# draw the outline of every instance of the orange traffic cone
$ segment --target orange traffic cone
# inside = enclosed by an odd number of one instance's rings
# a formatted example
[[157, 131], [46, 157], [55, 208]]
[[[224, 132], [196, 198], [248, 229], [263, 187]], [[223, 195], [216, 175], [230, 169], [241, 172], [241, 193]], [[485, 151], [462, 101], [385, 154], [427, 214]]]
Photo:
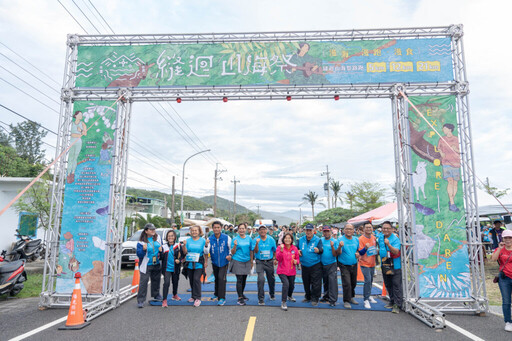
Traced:
[[132, 287], [134, 287], [131, 292], [134, 293], [138, 292], [140, 278], [139, 261], [138, 259], [135, 259], [135, 264], [132, 282]]
[[91, 322], [85, 322], [85, 313], [82, 306], [82, 300], [80, 282], [81, 275], [78, 271], [75, 275], [75, 286], [72, 294], [70, 306], [67, 319], [65, 326], [59, 328], [59, 330], [76, 330], [81, 329], [89, 325]]
[[382, 295], [380, 296], [384, 297], [389, 295], [388, 294], [384, 283], [383, 282], [382, 289]]
[[362, 272], [359, 264], [358, 263], [357, 274], [357, 282], [364, 282], [364, 276]]

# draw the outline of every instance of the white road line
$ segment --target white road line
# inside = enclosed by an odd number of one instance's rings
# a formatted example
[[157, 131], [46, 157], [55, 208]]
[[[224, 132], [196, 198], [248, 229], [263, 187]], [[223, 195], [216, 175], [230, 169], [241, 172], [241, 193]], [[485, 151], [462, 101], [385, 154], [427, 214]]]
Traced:
[[460, 327], [446, 320], [445, 321], [446, 325], [451, 328], [453, 329], [474, 341], [485, 341], [485, 340]]
[[44, 330], [61, 323], [66, 321], [67, 319], [67, 315], [63, 317], [33, 330], [21, 335], [11, 339], [8, 341], [17, 341], [22, 340], [38, 333]]

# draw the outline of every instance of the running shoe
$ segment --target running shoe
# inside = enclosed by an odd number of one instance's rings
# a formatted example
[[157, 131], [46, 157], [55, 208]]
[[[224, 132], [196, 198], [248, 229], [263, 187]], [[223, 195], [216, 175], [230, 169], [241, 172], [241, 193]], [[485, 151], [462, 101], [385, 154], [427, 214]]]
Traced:
[[142, 302], [138, 302], [138, 306], [137, 304], [138, 308], [143, 308], [144, 307], [144, 303]]
[[387, 309], [392, 309], [394, 305], [390, 303], [387, 304], [383, 307]]
[[242, 298], [243, 299], [239, 299], [237, 302], [238, 305], [245, 306], [246, 304], [244, 299]]
[[312, 301], [311, 304], [313, 306], [318, 306], [318, 301]]
[[225, 303], [225, 299], [221, 299], [218, 301], [218, 305], [220, 306], [223, 306]]
[[194, 303], [195, 300], [192, 298], [190, 298], [186, 301], [190, 303]]
[[369, 300], [365, 300], [364, 303], [364, 308], [367, 309], [371, 309], [371, 306]]
[[162, 306], [163, 308], [167, 308], [168, 306], [167, 300], [165, 298], [162, 302]]
[[174, 295], [172, 298], [173, 301], [181, 301], [181, 299], [178, 295]]
[[305, 298], [300, 302], [305, 303], [309, 303], [312, 301], [310, 300]]
[[153, 300], [162, 301], [163, 299], [163, 297], [159, 294], [153, 298], [155, 299]]
[[263, 306], [265, 305], [265, 302], [263, 300], [259, 300], [258, 303], [258, 305]]
[[399, 307], [395, 304], [394, 306], [393, 304], [392, 313], [397, 314], [399, 313]]
[[288, 299], [288, 301], [295, 302], [296, 302], [296, 300], [293, 296], [289, 296]]
[[243, 298], [246, 302], [247, 301], [250, 299], [244, 295]]
[[505, 325], [505, 331], [510, 332], [512, 332], [512, 324], [511, 322], [507, 322]]
[[270, 301], [275, 301], [275, 296], [270, 296]]
[[352, 298], [350, 301], [351, 304], [358, 305], [359, 303], [354, 299], [356, 298]]
[[287, 309], [287, 303], [286, 302], [282, 302], [281, 307], [282, 310], [287, 311], [288, 307]]
[[370, 296], [369, 298], [369, 302], [373, 304], [374, 304], [378, 303], [374, 298]]
[[336, 303], [334, 302], [329, 302], [330, 307], [335, 307], [336, 305]]
[[194, 307], [199, 307], [201, 304], [201, 300], [198, 300], [198, 299], [194, 301]]
[[218, 300], [218, 297], [214, 295], [214, 296], [211, 297], [211, 301], [215, 301]]

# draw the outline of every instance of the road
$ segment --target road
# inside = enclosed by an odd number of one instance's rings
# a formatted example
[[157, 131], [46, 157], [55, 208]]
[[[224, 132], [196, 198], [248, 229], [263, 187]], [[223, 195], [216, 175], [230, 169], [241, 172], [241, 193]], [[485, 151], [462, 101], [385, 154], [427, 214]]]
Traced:
[[[389, 312], [375, 311], [337, 310], [298, 308], [291, 308], [286, 312], [277, 307], [243, 306], [226, 306], [222, 307], [204, 306], [197, 308], [186, 306], [176, 306], [165, 309], [148, 305], [143, 309], [137, 309], [135, 298], [116, 309], [93, 320], [90, 326], [78, 331], [60, 331], [56, 329], [64, 323], [49, 328], [30, 337], [26, 340], [107, 340], [118, 339], [133, 340], [161, 338], [187, 340], [244, 340], [250, 317], [256, 317], [253, 340], [281, 340], [285, 339], [308, 340], [344, 340], [348, 339], [409, 340], [413, 338], [419, 340], [465, 340], [470, 339], [451, 328], [440, 331], [434, 331], [418, 320], [402, 311], [398, 316]], [[0, 340], [7, 340], [66, 316], [67, 309], [53, 309], [38, 311], [38, 298], [12, 299], [0, 302]], [[448, 315], [447, 320], [477, 336], [485, 340], [510, 340], [512, 335], [503, 330], [503, 321], [501, 317], [490, 314], [483, 317], [471, 315]], [[182, 276], [180, 283], [180, 292], [185, 293], [188, 285]], [[130, 279], [125, 279], [123, 284], [129, 284]]]

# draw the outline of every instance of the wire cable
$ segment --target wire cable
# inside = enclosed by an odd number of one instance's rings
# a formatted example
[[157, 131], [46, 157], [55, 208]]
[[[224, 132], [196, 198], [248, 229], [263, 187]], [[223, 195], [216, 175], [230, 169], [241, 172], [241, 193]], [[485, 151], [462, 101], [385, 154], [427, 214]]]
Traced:
[[88, 10], [100, 24], [106, 32], [107, 31], [108, 31], [107, 29], [101, 20], [100, 21], [94, 12], [93, 12], [85, 0], [81, 0], [82, 2]]
[[19, 113], [1, 104], [0, 105], [0, 106], [14, 114], [19, 116], [27, 120], [28, 121], [37, 125], [43, 129], [57, 136], [57, 133], [52, 130], [49, 129], [39, 123], [34, 121]]
[[26, 92], [13, 84], [4, 79], [5, 78], [0, 77], [0, 79], [18, 90], [28, 96], [35, 100], [46, 107], [58, 114], [60, 114], [59, 111], [58, 111], [53, 108], [52, 108], [38, 99], [31, 95]]
[[84, 31], [86, 34], [90, 34], [88, 32], [79, 22], [68, 10], [62, 3], [60, 0], [57, 0], [66, 11], [75, 21]]
[[98, 34], [102, 34], [100, 32], [88, 17], [83, 11], [79, 5], [73, 0], [72, 1], [79, 10], [85, 17], [97, 32]]
[[115, 33], [113, 29], [112, 29], [108, 23], [97, 9], [94, 4], [93, 4], [91, 0], [89, 0], [89, 2], [93, 7], [105, 23], [109, 28], [114, 35]]
[[147, 179], [160, 184], [166, 186], [166, 188], [169, 186], [158, 181], [146, 176], [131, 169], [128, 169], [128, 171], [134, 173]]

